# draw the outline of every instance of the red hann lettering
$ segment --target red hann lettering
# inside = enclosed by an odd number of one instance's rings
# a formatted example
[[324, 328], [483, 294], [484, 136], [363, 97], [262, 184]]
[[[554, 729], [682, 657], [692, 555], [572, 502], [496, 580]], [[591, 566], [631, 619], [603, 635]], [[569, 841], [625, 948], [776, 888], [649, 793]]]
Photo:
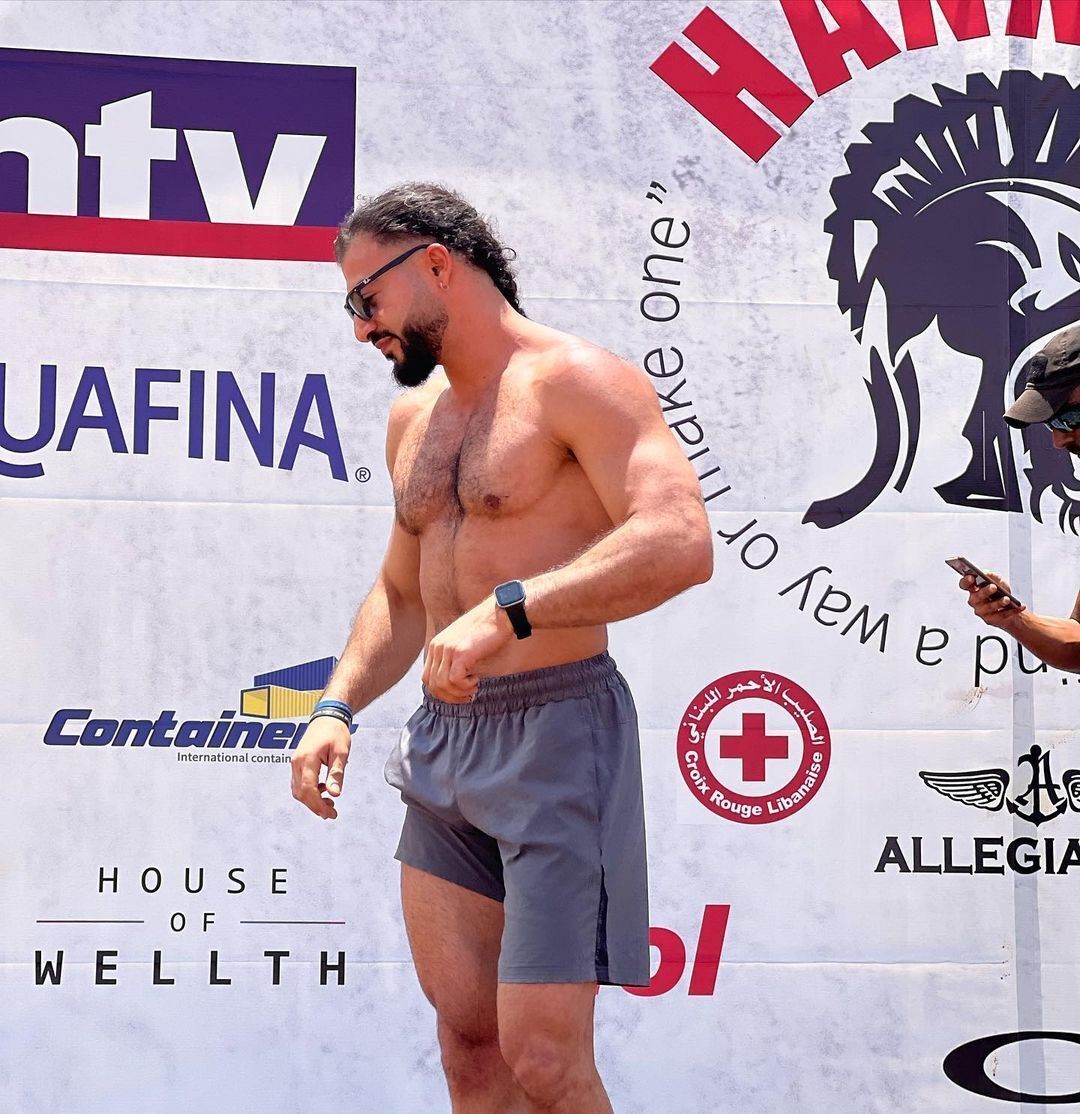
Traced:
[[828, 30], [816, 2], [801, 0], [780, 0], [783, 9], [816, 91], [821, 95], [851, 79], [844, 55], [853, 50], [868, 70], [899, 53], [900, 49], [872, 15], [861, 0], [820, 0], [838, 25], [835, 31]]
[[[1050, 4], [1056, 41], [1080, 46], [1080, 4], [1075, 0], [1051, 0]], [[1036, 38], [1042, 9], [1042, 0], [1013, 0], [1006, 25], [1006, 34], [1017, 37]]]
[[[707, 6], [689, 24], [683, 33], [717, 65], [712, 73], [675, 42], [668, 46], [650, 69], [755, 161], [759, 161], [781, 137], [775, 126], [739, 98], [747, 94], [790, 128], [813, 102], [813, 98]], [[778, 0], [818, 96], [826, 93], [851, 79], [846, 56], [853, 51], [868, 70], [897, 55], [901, 50], [867, 8], [865, 0]], [[907, 50], [938, 45], [935, 7], [958, 41], [986, 37], [990, 32], [985, 0], [896, 0]], [[1004, 33], [1013, 37], [1036, 38], [1044, 0], [1011, 0]], [[1080, 0], [1049, 0], [1056, 42], [1080, 46]], [[836, 26], [830, 31], [822, 12], [827, 12]]]
[[685, 37], [717, 63], [717, 70], [712, 74], [677, 44], [671, 44], [649, 68], [755, 161], [759, 161], [780, 137], [779, 132], [739, 99], [739, 93], [747, 92], [786, 125], [790, 127], [812, 103], [812, 98], [709, 8], [704, 8], [684, 30]]
[[[988, 36], [990, 32], [984, 0], [936, 0], [937, 5], [957, 40], [965, 40]], [[932, 7], [934, 0], [897, 0], [904, 32], [906, 48], [910, 50], [937, 45], [938, 41]]]

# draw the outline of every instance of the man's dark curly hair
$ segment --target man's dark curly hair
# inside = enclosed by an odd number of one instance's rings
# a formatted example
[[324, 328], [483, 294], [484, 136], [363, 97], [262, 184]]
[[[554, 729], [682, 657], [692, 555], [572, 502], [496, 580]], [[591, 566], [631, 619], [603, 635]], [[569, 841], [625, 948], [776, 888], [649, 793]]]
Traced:
[[435, 240], [487, 273], [507, 301], [517, 312], [522, 313], [516, 281], [511, 265], [516, 253], [500, 244], [490, 226], [464, 198], [445, 187], [433, 183], [409, 182], [391, 188], [372, 198], [361, 199], [360, 203], [344, 220], [335, 239], [334, 246], [336, 259], [340, 263], [350, 243], [358, 234], [366, 234], [381, 242], [391, 243], [414, 237]]

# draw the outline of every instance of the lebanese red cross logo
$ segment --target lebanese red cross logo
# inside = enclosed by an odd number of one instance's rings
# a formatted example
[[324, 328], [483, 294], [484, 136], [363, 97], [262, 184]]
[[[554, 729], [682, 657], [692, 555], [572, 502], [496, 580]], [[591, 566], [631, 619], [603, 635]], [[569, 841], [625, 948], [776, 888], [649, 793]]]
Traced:
[[[680, 771], [688, 788], [705, 808], [724, 818], [746, 824], [766, 824], [794, 815], [815, 797], [828, 770], [831, 752], [830, 732], [822, 708], [807, 691], [791, 679], [764, 669], [725, 674], [700, 691], [691, 701], [680, 722], [676, 743]], [[762, 702], [772, 706], [766, 709], [742, 712], [740, 733], [731, 733], [737, 711], [727, 715], [723, 722], [729, 734], [710, 733], [710, 726], [720, 713], [742, 700], [755, 701], [749, 707], [761, 708]], [[768, 762], [783, 759], [789, 762], [784, 786], [766, 790]], [[790, 725], [794, 732], [770, 734], [766, 729], [766, 716], [775, 724]], [[738, 768], [716, 759], [738, 761]], [[717, 769], [710, 767], [710, 754]]]
[[788, 737], [784, 735], [768, 735], [765, 730], [765, 715], [760, 713], [743, 713], [742, 718], [742, 734], [719, 736], [719, 756], [724, 759], [742, 759], [742, 778], [744, 782], [762, 782], [766, 780], [766, 763], [767, 759], [787, 758], [789, 753]]

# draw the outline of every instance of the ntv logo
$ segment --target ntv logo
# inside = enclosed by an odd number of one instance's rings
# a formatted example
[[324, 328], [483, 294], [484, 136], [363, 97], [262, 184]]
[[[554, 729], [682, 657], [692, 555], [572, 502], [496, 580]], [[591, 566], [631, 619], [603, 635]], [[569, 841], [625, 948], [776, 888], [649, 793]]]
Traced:
[[144, 254], [330, 260], [333, 230], [352, 198], [355, 133], [355, 70], [341, 68], [77, 54], [0, 49], [0, 246]]
[[[853, 144], [845, 154], [849, 172], [833, 181], [831, 192], [836, 208], [824, 225], [832, 239], [828, 268], [837, 285], [839, 305], [868, 354], [870, 392], [876, 428], [874, 457], [864, 477], [842, 494], [813, 503], [803, 519], [825, 529], [864, 512], [891, 485], [900, 492], [908, 482], [920, 440], [920, 378], [934, 369], [917, 366], [909, 346], [934, 326], [948, 350], [978, 359], [982, 367], [961, 432], [969, 447], [965, 470], [935, 487], [946, 504], [1015, 512], [1023, 509], [1011, 433], [1000, 416], [1024, 385], [1016, 380], [1025, 360], [1044, 340], [1080, 317], [1080, 93], [1064, 77], [1015, 71], [1004, 73], [998, 86], [983, 74], [970, 75], [963, 92], [935, 85], [936, 101], [909, 96], [896, 103], [892, 123], [872, 123], [863, 130], [867, 141]], [[1045, 428], [1023, 430], [1029, 510], [1041, 522], [1044, 498], [1057, 502], [1059, 524], [1076, 530], [1080, 521], [1080, 485], [1068, 454], [1055, 452]]]

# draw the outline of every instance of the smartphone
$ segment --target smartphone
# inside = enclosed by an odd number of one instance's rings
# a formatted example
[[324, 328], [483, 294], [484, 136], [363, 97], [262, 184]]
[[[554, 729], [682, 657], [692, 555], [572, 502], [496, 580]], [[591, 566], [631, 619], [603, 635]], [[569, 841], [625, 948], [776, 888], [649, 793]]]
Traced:
[[[956, 557], [945, 560], [947, 565], [963, 576], [972, 575], [975, 579], [976, 587], [980, 588], [993, 582], [980, 569], [964, 557]], [[999, 591], [990, 598], [995, 598], [1004, 595], [1018, 606], [1024, 606], [1013, 594]]]

